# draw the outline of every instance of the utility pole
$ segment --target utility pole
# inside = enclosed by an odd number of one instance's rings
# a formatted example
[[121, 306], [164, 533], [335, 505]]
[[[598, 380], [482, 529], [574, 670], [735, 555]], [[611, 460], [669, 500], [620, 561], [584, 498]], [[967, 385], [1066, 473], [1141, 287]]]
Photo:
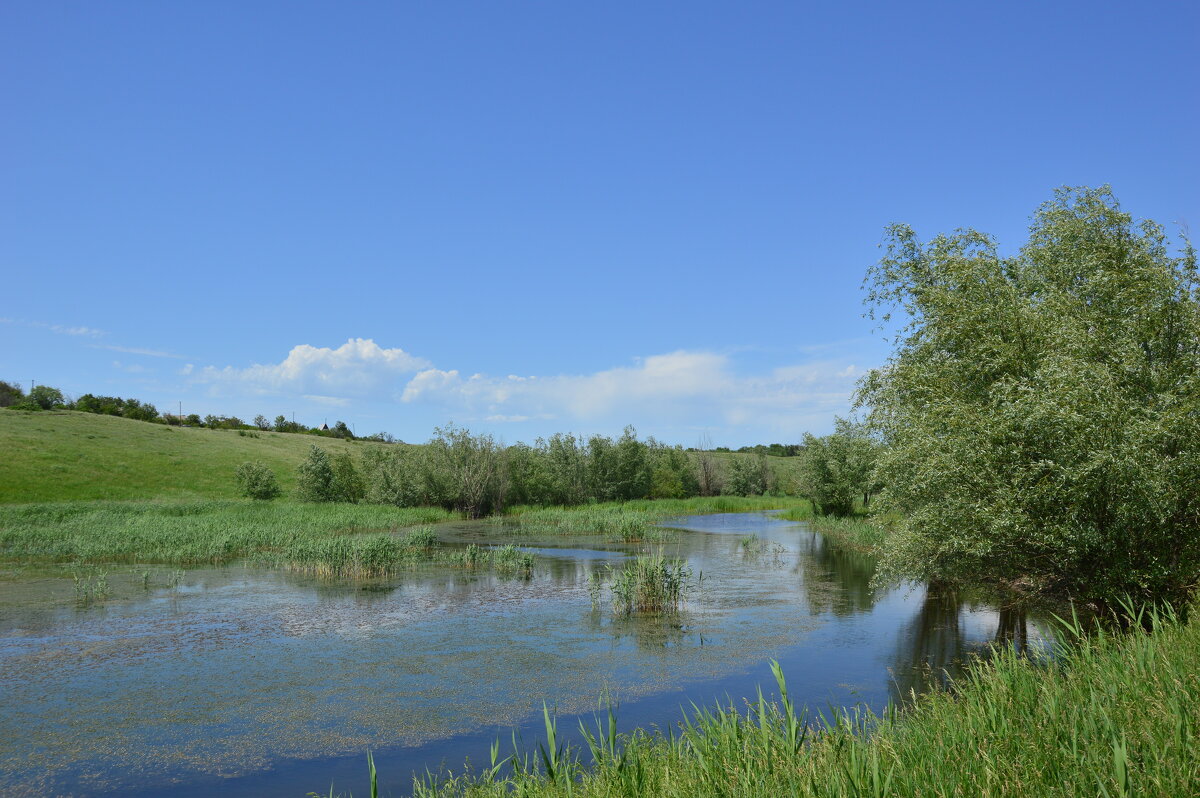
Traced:
[[179, 404], [179, 409], [178, 420], [179, 426], [183, 427], [182, 404], [180, 399]]

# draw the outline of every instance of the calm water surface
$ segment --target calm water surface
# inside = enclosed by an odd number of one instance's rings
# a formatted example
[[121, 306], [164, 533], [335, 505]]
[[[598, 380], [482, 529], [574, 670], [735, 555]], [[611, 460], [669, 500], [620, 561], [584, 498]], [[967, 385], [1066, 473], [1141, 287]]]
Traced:
[[[806, 526], [757, 513], [676, 518], [680, 532], [662, 547], [687, 560], [700, 580], [680, 616], [614, 619], [606, 597], [595, 610], [587, 588], [589, 574], [620, 563], [641, 547], [603, 544], [585, 537], [528, 543], [540, 556], [531, 579], [430, 568], [371, 583], [336, 582], [240, 566], [189, 570], [178, 577], [162, 566], [109, 568], [110, 599], [87, 609], [75, 606], [73, 581], [65, 570], [9, 569], [0, 579], [0, 795], [300, 795], [330, 787], [365, 791], [365, 750], [373, 750], [386, 794], [407, 792], [413, 772], [485, 761], [492, 739], [509, 740], [514, 727], [528, 743], [538, 738], [543, 701], [559, 711], [561, 728], [577, 727], [572, 715], [589, 716], [605, 698], [618, 701], [621, 725], [671, 726], [688, 704], [739, 703], [773, 684], [767, 661], [779, 659], [796, 702], [814, 708], [863, 704], [875, 709], [940, 680], [997, 638], [1037, 646], [1047, 625], [1026, 614], [912, 585], [874, 593], [868, 584], [875, 565], [870, 558], [836, 551]], [[439, 528], [446, 541], [507, 540], [503, 528], [479, 522]], [[142, 570], [151, 570], [151, 585], [143, 587]]]

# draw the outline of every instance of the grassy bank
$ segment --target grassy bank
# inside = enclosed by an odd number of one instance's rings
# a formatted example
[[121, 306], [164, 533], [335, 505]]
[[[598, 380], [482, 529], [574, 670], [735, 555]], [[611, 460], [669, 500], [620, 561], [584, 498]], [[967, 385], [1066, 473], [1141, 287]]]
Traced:
[[[523, 568], [529, 564], [514, 550], [506, 554], [487, 549], [431, 555], [436, 536], [424, 539], [429, 545], [395, 534], [396, 530], [451, 520], [458, 516], [440, 508], [407, 508], [362, 504], [271, 502], [231, 499], [179, 501], [86, 501], [0, 505], [0, 559], [12, 562], [44, 562], [217, 564], [246, 558], [314, 572], [370, 575], [420, 560], [441, 560], [465, 567]], [[597, 534], [627, 541], [650, 539], [657, 531], [654, 526], [661, 518], [681, 513], [722, 512], [799, 504], [793, 499], [718, 497], [699, 500], [618, 503], [567, 508], [521, 508], [517, 531], [526, 534]]]
[[378, 444], [287, 433], [179, 428], [115, 417], [68, 411], [34, 412], [3, 410], [0, 421], [0, 504], [50, 501], [155, 499], [170, 498], [236, 498], [234, 471], [244, 461], [260, 460], [273, 469], [286, 495], [295, 488], [295, 471], [313, 442], [331, 452], [359, 452]]
[[786, 509], [779, 516], [786, 520], [807, 522], [813, 529], [821, 533], [835, 546], [865, 553], [878, 553], [887, 535], [888, 520], [859, 514], [843, 518], [829, 516], [815, 515], [810, 505]]
[[782, 674], [778, 674], [783, 700], [692, 712], [671, 735], [641, 730], [629, 735], [613, 733], [610, 719], [590, 731], [589, 746], [596, 765], [583, 767], [580, 753], [558, 745], [553, 718], [547, 718], [548, 739], [534, 760], [525, 758], [509, 769], [503, 762], [453, 778], [417, 782], [417, 796], [644, 796], [847, 796], [911, 795], [938, 798], [957, 796], [1180, 796], [1200, 794], [1200, 761], [1195, 755], [1200, 727], [1200, 626], [1158, 618], [1152, 632], [1137, 631], [1121, 637], [1098, 632], [1069, 647], [1053, 666], [1038, 666], [1007, 652], [975, 667], [954, 695], [942, 692], [920, 697], [909, 710], [819, 717], [810, 730], [806, 716], [788, 703]]
[[454, 516], [440, 508], [397, 508], [385, 506], [342, 504], [261, 503], [245, 500], [212, 500], [183, 502], [73, 502], [0, 506], [0, 559], [21, 562], [126, 562], [183, 564], [222, 563], [248, 557], [305, 562], [322, 546], [332, 555], [341, 547], [346, 557], [353, 557], [353, 547], [369, 547], [371, 539], [392, 538], [391, 534], [363, 535], [446, 520]]

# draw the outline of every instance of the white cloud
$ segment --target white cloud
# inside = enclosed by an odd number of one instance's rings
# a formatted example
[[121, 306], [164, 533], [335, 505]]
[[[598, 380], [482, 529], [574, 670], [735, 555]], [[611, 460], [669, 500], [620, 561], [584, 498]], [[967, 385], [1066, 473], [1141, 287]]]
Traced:
[[319, 404], [330, 406], [342, 407], [346, 406], [350, 403], [349, 399], [338, 397], [310, 394], [306, 394], [301, 397], [312, 402]]
[[277, 364], [257, 364], [244, 368], [228, 366], [224, 368], [206, 367], [195, 376], [195, 381], [219, 385], [241, 386], [257, 393], [290, 393], [334, 399], [343, 399], [350, 396], [369, 396], [398, 387], [398, 378], [429, 366], [428, 362], [399, 348], [384, 349], [370, 339], [354, 338], [336, 349], [303, 345], [295, 346], [283, 361]]
[[69, 326], [36, 321], [30, 321], [15, 319], [7, 317], [0, 317], [0, 323], [43, 329], [59, 334], [74, 336], [99, 337], [108, 334], [101, 330], [84, 326]]
[[91, 344], [91, 348], [108, 350], [122, 353], [164, 358], [183, 359], [183, 356], [164, 351], [144, 348], [102, 344]]
[[193, 382], [210, 385], [212, 393], [249, 399], [265, 395], [287, 395], [330, 407], [358, 407], [358, 402], [399, 402], [408, 407], [405, 419], [431, 419], [434, 424], [451, 418], [471, 424], [526, 425], [522, 432], [539, 434], [576, 427], [617, 429], [629, 422], [649, 432], [679, 436], [696, 431], [714, 431], [724, 438], [795, 440], [806, 430], [828, 430], [834, 415], [847, 413], [856, 379], [863, 371], [847, 359], [825, 358], [755, 370], [746, 368], [742, 355], [683, 349], [636, 359], [629, 364], [585, 374], [497, 376], [438, 367], [400, 348], [384, 349], [372, 340], [355, 338], [336, 348], [296, 345], [280, 363], [180, 371]]
[[139, 364], [124, 364], [119, 361], [113, 361], [113, 367], [124, 372], [134, 374], [145, 373], [149, 370]]
[[98, 337], [106, 334], [105, 332], [97, 329], [84, 326], [76, 326], [68, 327], [60, 325], [50, 325], [49, 329], [56, 333], [74, 336], [79, 336]]
[[729, 356], [710, 352], [680, 351], [643, 358], [632, 366], [614, 368], [586, 375], [488, 377], [479, 373], [465, 379], [455, 370], [426, 369], [413, 376], [400, 398], [407, 403], [428, 403], [474, 414], [489, 422], [525, 420], [532, 418], [565, 418], [588, 422], [646, 419], [657, 424], [702, 425], [721, 420], [725, 425], [767, 427], [795, 435], [806, 429], [826, 427], [832, 414], [847, 412], [858, 370], [854, 365], [836, 361], [821, 361], [777, 368], [765, 375], [740, 375]]

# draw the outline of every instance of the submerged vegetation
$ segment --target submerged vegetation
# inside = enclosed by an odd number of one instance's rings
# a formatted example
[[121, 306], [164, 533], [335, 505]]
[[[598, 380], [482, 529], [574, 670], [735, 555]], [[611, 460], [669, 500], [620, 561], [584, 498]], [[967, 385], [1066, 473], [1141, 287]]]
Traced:
[[535, 556], [510, 544], [494, 547], [483, 547], [473, 544], [453, 549], [442, 547], [432, 528], [424, 527], [402, 536], [379, 534], [344, 536], [297, 541], [278, 554], [267, 556], [266, 562], [320, 576], [357, 579], [385, 577], [419, 564], [438, 564], [472, 570], [486, 568], [506, 573], [530, 574], [535, 562]]
[[1200, 788], [1200, 765], [1192, 754], [1200, 741], [1200, 626], [1181, 622], [1170, 612], [1138, 615], [1123, 635], [1065, 624], [1058, 654], [1053, 664], [1031, 662], [1006, 647], [974, 665], [953, 691], [914, 696], [912, 706], [902, 712], [891, 706], [880, 715], [857, 709], [808, 714], [791, 703], [781, 668], [773, 664], [780, 698], [771, 702], [762, 693], [744, 706], [694, 707], [674, 730], [618, 733], [613, 711], [591, 729], [581, 723], [584, 750], [562, 743], [555, 718], [546, 712], [547, 738], [534, 758], [521, 751], [502, 759], [496, 745], [489, 767], [441, 777], [427, 775], [416, 780], [413, 793], [420, 798], [507, 796], [716, 796], [766, 798], [781, 795], [835, 797], [916, 795], [945, 798], [960, 796], [1063, 796], [1195, 795]]

